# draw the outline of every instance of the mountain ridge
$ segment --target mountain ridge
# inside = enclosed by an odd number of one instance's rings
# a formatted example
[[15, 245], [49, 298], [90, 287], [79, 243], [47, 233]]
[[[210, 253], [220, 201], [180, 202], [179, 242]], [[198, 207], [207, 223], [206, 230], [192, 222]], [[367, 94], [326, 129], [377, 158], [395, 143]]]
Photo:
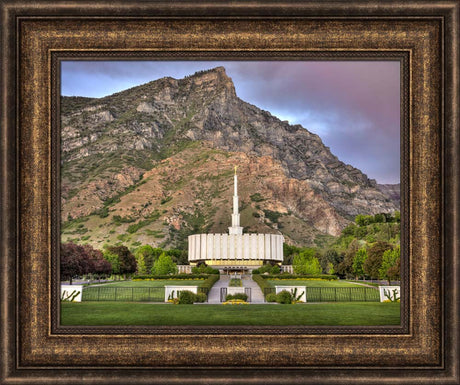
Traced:
[[[283, 183], [288, 186], [300, 183], [304, 191], [312, 191], [315, 200], [320, 200], [331, 209], [325, 214], [330, 220], [327, 227], [320, 225], [320, 219], [310, 225], [316, 232], [334, 235], [356, 215], [396, 211], [399, 207], [393, 191], [392, 201], [387, 194], [389, 189], [381, 191], [376, 182], [354, 167], [341, 162], [322, 142], [320, 137], [299, 125], [290, 125], [267, 112], [238, 98], [234, 85], [222, 66], [178, 79], [166, 77], [101, 98], [61, 97], [62, 155], [62, 222], [76, 220], [108, 207], [107, 202], [141, 181], [144, 175], [162, 162], [186, 151], [220, 151], [231, 154], [242, 153], [258, 162], [259, 158], [272, 158], [272, 162], [265, 162], [268, 173], [282, 170]], [[295, 195], [297, 200], [301, 200], [303, 192], [299, 190]], [[301, 243], [301, 238], [293, 236], [293, 243]], [[305, 213], [298, 217], [308, 223]], [[144, 220], [141, 213], [135, 222]], [[230, 199], [219, 204], [230, 204]], [[109, 206], [113, 211], [117, 205]]]

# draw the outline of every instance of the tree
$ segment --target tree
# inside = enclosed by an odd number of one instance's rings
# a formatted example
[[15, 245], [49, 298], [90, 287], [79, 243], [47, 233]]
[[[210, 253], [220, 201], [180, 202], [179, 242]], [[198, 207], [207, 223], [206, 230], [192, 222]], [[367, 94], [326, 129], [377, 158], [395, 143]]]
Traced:
[[172, 258], [168, 255], [165, 254], [167, 253], [162, 253], [159, 257], [157, 261], [155, 261], [152, 271], [154, 275], [166, 275], [173, 274], [177, 273], [177, 267], [172, 260]]
[[72, 279], [76, 276], [81, 275], [87, 273], [88, 263], [84, 261], [87, 257], [84, 248], [71, 242], [67, 243], [61, 244], [60, 259], [60, 267], [61, 279], [68, 280], [72, 285]]
[[357, 215], [355, 218], [355, 223], [359, 226], [366, 226], [370, 224], [374, 223], [374, 216], [370, 215]]
[[91, 245], [79, 245], [69, 242], [70, 243], [61, 244], [61, 276], [66, 279], [69, 279], [71, 285], [72, 283], [72, 278], [79, 275], [94, 274], [98, 275], [105, 274], [109, 274], [112, 270], [111, 265], [104, 259], [101, 251], [93, 248]]
[[284, 258], [283, 260], [283, 264], [288, 265], [292, 264], [293, 259], [294, 255], [300, 252], [301, 250], [300, 248], [292, 245], [287, 245], [289, 244], [285, 243], [283, 245], [283, 254]]
[[382, 258], [382, 262], [381, 266], [379, 270], [379, 274], [380, 278], [384, 278], [387, 279], [389, 284], [391, 284], [391, 279], [399, 275], [399, 270], [396, 266], [400, 260], [400, 248], [398, 245], [395, 249], [391, 250], [387, 250], [383, 253]]
[[359, 249], [356, 253], [354, 258], [353, 261], [352, 268], [357, 280], [360, 276], [364, 277], [364, 263], [368, 257], [367, 252], [365, 249]]
[[386, 222], [386, 219], [385, 214], [381, 213], [379, 214], [375, 214], [374, 217], [374, 222], [377, 223], [381, 223]]
[[112, 248], [110, 247], [106, 247], [103, 253], [103, 255], [104, 259], [108, 261], [111, 265], [113, 275], [114, 274], [120, 274], [120, 265], [119, 256], [110, 250]]
[[[133, 254], [129, 250], [126, 246], [112, 246], [107, 248], [107, 253], [104, 254], [104, 258], [110, 257], [109, 263], [111, 262], [114, 273], [123, 274], [125, 279], [127, 274], [135, 273], [137, 267], [136, 260]], [[117, 265], [117, 271], [113, 267]]]
[[293, 269], [295, 273], [300, 274], [306, 275], [310, 275], [321, 274], [322, 270], [319, 260], [316, 257], [316, 251], [313, 249], [306, 249], [298, 254], [294, 256], [293, 263]]
[[88, 257], [89, 266], [88, 267], [88, 272], [98, 276], [99, 278], [103, 275], [109, 275], [112, 271], [111, 265], [108, 261], [104, 259], [103, 254], [100, 250], [94, 249], [89, 245], [84, 245], [83, 247]]
[[380, 278], [379, 270], [382, 264], [382, 260], [384, 252], [393, 248], [389, 243], [378, 241], [368, 249], [368, 257], [365, 261], [363, 266], [364, 272], [372, 278]]
[[353, 262], [356, 254], [359, 249], [359, 244], [358, 240], [354, 239], [348, 246], [347, 250], [345, 252], [344, 258], [342, 262], [338, 265], [336, 271], [340, 276], [345, 277], [353, 277]]
[[140, 254], [136, 259], [137, 267], [137, 274], [142, 275], [148, 274], [148, 270], [146, 266], [145, 259], [144, 255]]
[[174, 263], [183, 265], [185, 264], [189, 264], [188, 259], [188, 254], [186, 250], [175, 249], [171, 249], [164, 252], [171, 257]]
[[135, 251], [134, 255], [136, 259], [137, 263], [137, 268], [138, 274], [148, 274], [151, 270], [153, 266], [155, 259], [157, 259], [160, 254], [156, 255], [157, 253], [153, 247], [149, 245], [145, 245], [138, 247]]
[[341, 234], [347, 236], [356, 234], [355, 233], [355, 231], [357, 227], [355, 224], [351, 223], [348, 226], [343, 229]]
[[400, 258], [398, 258], [394, 266], [390, 267], [387, 271], [387, 275], [389, 280], [399, 280], [400, 278]]

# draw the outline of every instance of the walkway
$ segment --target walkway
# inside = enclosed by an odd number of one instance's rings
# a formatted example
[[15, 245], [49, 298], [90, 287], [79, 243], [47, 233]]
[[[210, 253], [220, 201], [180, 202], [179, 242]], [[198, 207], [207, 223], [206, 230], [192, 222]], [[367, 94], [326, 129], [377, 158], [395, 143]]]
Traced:
[[243, 284], [244, 287], [248, 287], [251, 288], [251, 303], [254, 304], [259, 304], [264, 303], [264, 297], [262, 291], [259, 286], [251, 277], [252, 276], [247, 276], [242, 280]]
[[227, 287], [229, 282], [229, 277], [221, 274], [220, 278], [214, 285], [211, 289], [208, 295], [208, 303], [211, 304], [220, 304], [220, 289], [223, 287]]
[[[262, 292], [260, 288], [256, 282], [252, 280], [251, 276], [245, 276], [242, 280], [243, 286], [251, 288], [251, 304], [259, 304], [264, 303], [264, 297]], [[227, 287], [229, 283], [230, 277], [225, 275], [221, 275], [220, 278], [211, 289], [208, 296], [208, 304], [220, 304], [220, 291], [222, 287]]]

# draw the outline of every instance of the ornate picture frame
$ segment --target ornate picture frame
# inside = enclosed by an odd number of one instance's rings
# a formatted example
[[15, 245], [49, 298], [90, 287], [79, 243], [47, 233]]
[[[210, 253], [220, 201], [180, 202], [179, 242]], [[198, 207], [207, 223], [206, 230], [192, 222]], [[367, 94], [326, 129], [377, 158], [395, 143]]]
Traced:
[[[459, 383], [458, 326], [458, 209], [459, 140], [458, 131], [458, 32], [459, 2], [356, 2], [344, 3], [274, 2], [221, 3], [159, 2], [25, 3], [2, 1], [2, 97], [1, 152], [2, 252], [1, 257], [2, 351], [1, 383], [162, 383], [290, 383], [321, 384], [366, 382], [381, 383]], [[402, 272], [401, 325], [397, 327], [295, 327], [245, 328], [167, 327], [156, 329], [141, 327], [63, 327], [59, 325], [58, 271], [59, 261], [59, 144], [58, 61], [68, 58], [139, 58], [195, 60], [203, 58], [301, 60], [310, 58], [333, 60], [338, 58], [376, 60], [391, 57], [401, 62], [402, 149]]]

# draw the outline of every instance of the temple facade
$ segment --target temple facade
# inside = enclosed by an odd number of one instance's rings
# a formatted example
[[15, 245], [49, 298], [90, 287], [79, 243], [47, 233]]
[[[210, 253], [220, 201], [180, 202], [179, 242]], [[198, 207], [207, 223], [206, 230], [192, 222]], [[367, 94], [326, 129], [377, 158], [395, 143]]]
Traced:
[[260, 266], [265, 262], [283, 263], [283, 249], [284, 237], [279, 234], [243, 234], [243, 227], [240, 226], [240, 216], [238, 206], [238, 181], [235, 166], [232, 223], [228, 234], [196, 234], [188, 237], [188, 259], [191, 264], [195, 264], [201, 262], [225, 272], [234, 271], [247, 272]]

